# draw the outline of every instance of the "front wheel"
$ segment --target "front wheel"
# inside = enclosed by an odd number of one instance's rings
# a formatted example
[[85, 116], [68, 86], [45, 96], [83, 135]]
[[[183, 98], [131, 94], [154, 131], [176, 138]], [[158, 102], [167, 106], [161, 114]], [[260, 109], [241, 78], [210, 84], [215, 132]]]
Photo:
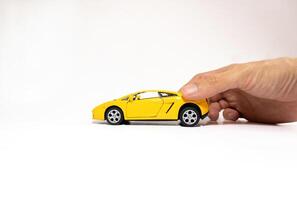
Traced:
[[200, 119], [199, 111], [196, 108], [192, 107], [186, 107], [181, 110], [179, 118], [180, 120], [180, 124], [181, 126], [185, 126], [190, 127], [197, 126]]
[[107, 110], [106, 115], [105, 117], [108, 123], [112, 125], [119, 125], [123, 123], [124, 122], [124, 118], [123, 113], [121, 109], [116, 107], [112, 107]]

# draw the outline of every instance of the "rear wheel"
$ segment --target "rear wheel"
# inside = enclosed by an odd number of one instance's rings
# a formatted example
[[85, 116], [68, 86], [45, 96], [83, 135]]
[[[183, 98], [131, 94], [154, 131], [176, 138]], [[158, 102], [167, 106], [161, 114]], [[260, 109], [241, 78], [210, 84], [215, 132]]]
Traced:
[[119, 125], [123, 123], [124, 122], [124, 118], [123, 113], [121, 109], [117, 107], [110, 107], [112, 108], [108, 108], [107, 112], [106, 110], [106, 115], [105, 117], [108, 123], [112, 125]]
[[196, 108], [192, 107], [186, 107], [181, 110], [179, 118], [181, 127], [182, 126], [185, 126], [190, 127], [197, 126], [200, 119], [200, 115], [198, 110]]

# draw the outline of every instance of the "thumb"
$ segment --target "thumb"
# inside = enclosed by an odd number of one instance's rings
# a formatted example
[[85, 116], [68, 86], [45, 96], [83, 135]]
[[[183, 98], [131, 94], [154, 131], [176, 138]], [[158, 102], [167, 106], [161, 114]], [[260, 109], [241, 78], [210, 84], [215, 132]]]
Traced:
[[195, 100], [212, 97], [213, 96], [217, 94], [221, 93], [230, 89], [233, 89], [238, 87], [238, 81], [236, 80], [240, 80], [239, 74], [234, 69], [234, 67], [226, 67], [214, 71], [198, 74], [192, 78], [189, 82], [180, 89], [185, 99]]

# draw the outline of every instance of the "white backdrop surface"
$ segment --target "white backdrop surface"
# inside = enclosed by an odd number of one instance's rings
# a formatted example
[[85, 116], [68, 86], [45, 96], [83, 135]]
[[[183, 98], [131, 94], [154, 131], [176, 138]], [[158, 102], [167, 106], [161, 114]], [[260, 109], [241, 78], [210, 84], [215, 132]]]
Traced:
[[188, 199], [297, 199], [297, 124], [267, 125], [254, 124], [243, 121], [232, 123], [220, 119], [219, 123], [210, 123], [204, 119], [197, 128], [183, 128], [174, 123], [137, 123], [115, 127], [100, 123], [92, 123], [90, 110], [99, 103], [142, 89], [164, 89], [177, 90], [195, 74], [232, 63], [271, 58], [297, 55], [297, 2], [293, 0], [238, 0], [185, 1], [153, 0], [149, 1], [137, 0], [118, 1], [112, 0], [66, 1], [0, 0], [0, 199]]

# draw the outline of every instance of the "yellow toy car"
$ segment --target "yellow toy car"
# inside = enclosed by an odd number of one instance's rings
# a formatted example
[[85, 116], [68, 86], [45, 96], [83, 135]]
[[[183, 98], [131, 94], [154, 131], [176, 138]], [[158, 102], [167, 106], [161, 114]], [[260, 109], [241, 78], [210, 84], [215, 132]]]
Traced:
[[196, 126], [200, 120], [206, 117], [208, 113], [208, 103], [206, 99], [202, 99], [197, 101], [187, 101], [183, 99], [180, 92], [175, 92], [163, 90], [146, 90], [130, 94], [114, 100], [102, 104], [94, 108], [92, 112], [94, 120], [107, 120], [108, 123], [114, 125], [118, 125], [128, 121], [143, 120], [180, 120], [180, 124], [183, 126]]

